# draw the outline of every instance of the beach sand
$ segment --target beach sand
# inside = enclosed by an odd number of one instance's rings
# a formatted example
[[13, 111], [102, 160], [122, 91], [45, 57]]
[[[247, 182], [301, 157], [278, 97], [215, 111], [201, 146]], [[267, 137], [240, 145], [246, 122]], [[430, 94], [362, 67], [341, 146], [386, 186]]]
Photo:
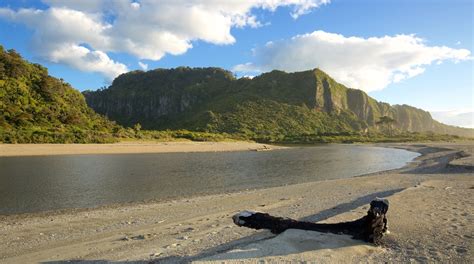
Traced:
[[197, 142], [187, 141], [165, 142], [154, 142], [138, 141], [136, 142], [125, 142], [109, 144], [0, 144], [0, 156], [27, 156], [50, 155], [64, 155], [87, 154], [109, 154], [154, 153], [189, 152], [210, 152], [233, 151], [245, 151], [247, 150], [258, 151], [274, 149], [280, 149], [285, 147], [258, 143], [241, 141], [229, 142]]
[[[384, 262], [473, 263], [474, 226], [473, 221], [474, 205], [473, 142], [447, 144], [400, 144], [380, 145], [407, 149], [424, 154], [404, 168], [346, 179], [330, 180], [264, 189], [182, 199], [173, 201], [110, 206], [93, 209], [84, 209], [6, 216], [0, 216], [0, 263], [68, 263], [76, 261], [87, 263], [105, 262], [134, 263], [186, 263], [194, 261], [200, 263], [255, 263], [302, 262], [306, 261], [319, 263]], [[365, 215], [370, 201], [376, 197], [386, 197], [390, 202], [390, 208], [387, 216], [390, 233], [385, 237], [383, 246], [377, 247], [344, 236], [297, 230], [289, 230], [277, 236], [267, 231], [258, 231], [235, 226], [230, 216], [240, 211], [248, 210], [267, 212], [273, 215], [313, 221], [335, 222], [352, 220]]]

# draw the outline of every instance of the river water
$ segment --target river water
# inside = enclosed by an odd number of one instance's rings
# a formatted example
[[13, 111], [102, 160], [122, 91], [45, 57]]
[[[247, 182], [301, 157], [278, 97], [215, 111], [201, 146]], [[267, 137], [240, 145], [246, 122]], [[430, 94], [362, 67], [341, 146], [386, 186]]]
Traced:
[[180, 197], [228, 192], [242, 190], [349, 177], [402, 167], [420, 154], [403, 150], [352, 145], [325, 145], [309, 147], [297, 147], [286, 149], [261, 152], [246, 151], [236, 152], [135, 154], [38, 156], [18, 157], [0, 157], [0, 214], [10, 214], [70, 208], [83, 208], [116, 203], [133, 202], [147, 200], [161, 200]]

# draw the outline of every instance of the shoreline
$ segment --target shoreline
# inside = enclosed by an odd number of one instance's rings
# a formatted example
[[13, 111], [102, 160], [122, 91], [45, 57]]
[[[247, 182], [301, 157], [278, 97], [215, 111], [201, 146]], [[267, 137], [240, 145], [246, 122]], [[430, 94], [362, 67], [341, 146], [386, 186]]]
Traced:
[[[428, 261], [461, 260], [472, 257], [472, 250], [462, 244], [473, 240], [464, 236], [464, 241], [451, 236], [448, 232], [457, 232], [462, 236], [473, 232], [472, 219], [467, 219], [473, 212], [473, 204], [461, 196], [473, 197], [474, 182], [472, 175], [472, 154], [473, 144], [459, 143], [372, 144], [378, 147], [397, 147], [419, 151], [422, 155], [402, 168], [345, 179], [330, 180], [261, 189], [186, 198], [161, 202], [154, 201], [115, 205], [96, 208], [26, 214], [2, 216], [0, 223], [0, 239], [5, 242], [0, 248], [0, 262], [31, 262], [61, 260], [85, 260], [92, 261], [105, 260], [122, 261], [135, 260], [145, 263], [152, 261], [159, 263], [177, 263], [206, 259], [212, 262], [213, 256], [229, 257], [223, 253], [254, 243], [258, 247], [269, 239], [283, 239], [284, 235], [275, 237], [266, 231], [257, 231], [233, 226], [230, 216], [241, 210], [263, 211], [276, 215], [313, 221], [345, 220], [363, 215], [368, 201], [375, 196], [388, 197], [392, 207], [389, 213], [389, 224], [393, 233], [389, 238], [397, 238], [397, 245], [384, 251], [372, 252], [374, 262], [391, 260], [410, 261], [418, 255], [427, 257]], [[427, 247], [417, 238], [426, 235], [416, 230], [411, 230], [406, 220], [417, 222], [417, 214], [428, 208], [436, 213], [436, 208], [450, 202], [455, 203], [456, 199], [465, 202], [464, 206], [446, 206], [446, 215], [454, 214], [459, 223], [452, 222], [454, 230], [439, 230], [443, 216], [429, 218], [429, 211], [421, 223], [439, 233], [438, 238], [456, 245], [451, 250], [438, 248], [430, 242], [425, 242], [439, 254], [431, 256]], [[315, 249], [290, 255], [292, 258], [314, 260], [320, 250]], [[367, 257], [356, 246], [342, 255], [352, 254], [357, 257]], [[285, 256], [261, 256], [251, 261], [263, 259], [287, 261]], [[411, 245], [417, 241], [422, 244], [417, 248]], [[407, 194], [413, 196], [410, 201], [406, 199]], [[443, 196], [448, 192], [453, 192], [452, 196]], [[411, 209], [418, 213], [411, 216]], [[242, 260], [249, 260], [241, 254]]]
[[220, 142], [197, 142], [193, 141], [157, 142], [138, 141], [136, 142], [124, 142], [108, 144], [0, 144], [0, 157], [40, 156], [61, 155], [76, 155], [99, 154], [137, 154], [160, 153], [177, 153], [184, 152], [188, 153], [197, 152], [217, 152], [240, 151], [264, 151], [287, 148], [288, 147], [242, 141]]
[[[56, 215], [67, 214], [99, 210], [105, 210], [118, 209], [122, 207], [130, 207], [150, 204], [172, 202], [176, 202], [203, 197], [209, 197], [230, 194], [237, 194], [249, 191], [256, 191], [274, 188], [311, 183], [315, 183], [329, 180], [321, 179], [323, 180], [318, 180], [301, 183], [280, 185], [267, 187], [253, 188], [224, 192], [205, 194], [196, 194], [177, 198], [155, 199], [142, 200], [118, 203], [104, 204], [92, 207], [70, 208], [65, 208], [42, 211], [4, 214], [0, 214], [0, 220], [11, 217], [17, 218], [38, 217], [47, 217]], [[425, 155], [409, 147], [395, 147], [391, 145], [383, 144], [372, 144], [353, 144], [355, 145], [384, 148], [397, 148], [421, 154], [419, 156], [408, 162], [402, 167], [394, 169], [368, 173], [360, 175], [356, 175], [348, 178], [340, 178], [342, 179], [346, 179], [370, 176], [382, 173], [395, 172], [405, 169], [411, 168], [413, 163], [418, 159], [423, 157]], [[219, 150], [216, 152], [239, 151], [258, 151], [265, 146], [264, 151], [268, 151], [281, 149], [285, 149], [293, 147], [311, 147], [315, 145], [286, 145], [275, 145], [255, 143], [259, 148], [240, 149], [232, 150]], [[94, 154], [147, 154], [142, 152], [134, 153], [133, 151], [128, 153], [93, 153]], [[92, 153], [76, 153], [77, 154], [48, 154], [51, 155], [88, 155]], [[199, 151], [183, 151], [187, 153], [198, 152], [209, 152], [209, 150], [203, 149]], [[10, 156], [13, 157], [34, 156], [45, 155], [43, 154], [38, 154], [36, 155], [32, 155]], [[133, 146], [138, 145], [147, 144], [149, 143], [132, 143]], [[175, 152], [149, 152], [152, 153], [177, 153]], [[69, 145], [81, 145], [79, 144], [63, 144], [65, 148]], [[55, 144], [40, 144], [48, 147]], [[166, 144], [173, 143], [175, 142], [162, 142]], [[328, 143], [335, 145], [341, 145], [337, 143]], [[94, 145], [107, 145], [105, 144], [91, 144]], [[217, 144], [222, 142], [212, 142]], [[242, 142], [234, 142], [238, 144]], [[27, 146], [29, 144], [22, 144]], [[191, 142], [183, 142], [187, 143]]]

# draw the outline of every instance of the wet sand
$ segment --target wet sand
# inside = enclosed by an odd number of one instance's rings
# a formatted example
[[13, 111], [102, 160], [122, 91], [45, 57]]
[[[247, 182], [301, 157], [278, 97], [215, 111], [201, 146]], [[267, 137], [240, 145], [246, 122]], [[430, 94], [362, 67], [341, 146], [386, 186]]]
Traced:
[[[401, 144], [381, 145], [418, 151], [423, 154], [405, 168], [346, 179], [330, 180], [234, 193], [207, 196], [163, 202], [110, 206], [93, 209], [73, 210], [35, 214], [0, 216], [0, 263], [69, 263], [73, 261], [92, 263], [103, 261], [133, 263], [151, 263], [225, 262], [252, 263], [262, 260], [269, 262], [294, 262], [313, 261], [326, 263], [349, 262], [407, 262], [472, 263], [473, 258], [474, 218], [474, 205], [473, 144], [469, 142], [448, 144]], [[369, 202], [375, 197], [386, 197], [391, 202], [388, 217], [390, 234], [384, 237], [384, 247], [376, 247], [339, 235], [330, 235], [307, 231], [289, 230], [277, 236], [267, 231], [259, 231], [238, 227], [232, 223], [231, 216], [242, 210], [264, 211], [275, 215], [307, 220], [333, 222], [351, 220], [365, 215]]]
[[258, 143], [241, 141], [229, 142], [196, 142], [188, 141], [166, 142], [153, 142], [139, 141], [137, 142], [125, 142], [110, 144], [0, 144], [0, 156], [27, 156], [50, 155], [64, 155], [87, 154], [120, 154], [143, 153], [161, 153], [184, 152], [209, 152], [232, 151], [260, 151], [284, 148], [284, 147]]

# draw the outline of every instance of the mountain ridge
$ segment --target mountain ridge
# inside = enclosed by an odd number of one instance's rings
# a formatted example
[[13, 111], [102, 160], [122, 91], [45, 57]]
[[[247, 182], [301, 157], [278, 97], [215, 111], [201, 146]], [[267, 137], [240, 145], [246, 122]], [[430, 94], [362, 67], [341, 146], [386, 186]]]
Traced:
[[[89, 106], [98, 112], [125, 126], [132, 126], [138, 122], [146, 129], [185, 129], [203, 131], [249, 134], [288, 134], [363, 132], [369, 130], [381, 130], [379, 121], [383, 117], [389, 117], [395, 121], [389, 125], [395, 130], [415, 132], [429, 132], [462, 136], [473, 136], [473, 130], [446, 125], [434, 120], [428, 112], [408, 105], [393, 105], [375, 100], [361, 90], [348, 88], [336, 81], [319, 69], [291, 73], [275, 70], [252, 78], [235, 78], [231, 72], [216, 67], [200, 68], [179, 67], [174, 69], [156, 69], [145, 72], [137, 71], [123, 74], [116, 78], [107, 89], [96, 91], [87, 91], [83, 93]], [[265, 111], [268, 116], [261, 115]]]
[[[409, 106], [393, 106], [375, 101], [362, 91], [348, 88], [336, 82], [325, 73], [317, 69], [308, 71], [293, 73], [274, 71], [252, 78], [235, 78], [231, 72], [218, 68], [197, 68], [181, 67], [173, 69], [158, 69], [146, 72], [134, 71], [121, 75], [115, 79], [110, 87], [81, 93], [62, 80], [49, 76], [47, 68], [25, 60], [14, 50], [5, 50], [0, 44], [0, 143], [94, 143], [115, 142], [122, 138], [167, 140], [182, 139], [200, 140], [249, 139], [265, 142], [375, 142], [387, 140], [401, 141], [405, 140], [448, 139], [453, 137], [407, 134], [401, 134], [394, 126], [393, 119], [382, 114], [388, 114], [402, 122], [395, 124], [405, 130], [437, 129], [437, 133], [462, 131], [461, 135], [472, 135], [472, 131], [443, 125], [433, 120], [429, 113]], [[130, 127], [124, 129], [120, 124]], [[390, 123], [379, 123], [383, 120]]]

